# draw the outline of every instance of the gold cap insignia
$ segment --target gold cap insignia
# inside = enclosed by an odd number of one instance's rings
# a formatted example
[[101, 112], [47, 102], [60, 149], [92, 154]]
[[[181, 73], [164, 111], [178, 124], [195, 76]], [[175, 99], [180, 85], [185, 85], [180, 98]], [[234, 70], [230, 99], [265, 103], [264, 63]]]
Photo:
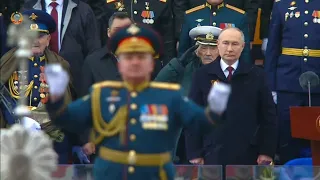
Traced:
[[133, 25], [130, 26], [127, 30], [127, 32], [133, 35], [137, 34], [140, 30], [137, 26], [133, 24]]
[[33, 13], [28, 17], [32, 20], [36, 20], [38, 16]]
[[31, 24], [30, 27], [31, 30], [37, 30], [39, 28], [37, 24]]
[[215, 39], [214, 38], [213, 34], [211, 33], [209, 33], [206, 35], [206, 39], [211, 40]]
[[12, 23], [15, 24], [20, 24], [23, 20], [23, 15], [22, 14], [18, 12], [14, 12], [13, 14], [12, 12], [11, 18], [10, 18]]

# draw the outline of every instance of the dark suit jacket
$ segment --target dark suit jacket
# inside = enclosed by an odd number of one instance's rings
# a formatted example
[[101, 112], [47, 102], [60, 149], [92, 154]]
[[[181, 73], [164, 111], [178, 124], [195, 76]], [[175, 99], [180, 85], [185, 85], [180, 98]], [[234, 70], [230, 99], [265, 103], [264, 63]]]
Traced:
[[86, 58], [84, 64], [82, 73], [83, 77], [82, 86], [82, 96], [88, 94], [89, 90], [90, 87], [95, 83], [107, 80], [113, 80], [117, 81], [122, 79], [118, 71], [117, 66], [117, 60], [114, 56], [114, 55], [109, 52], [106, 46], [104, 46], [104, 47], [95, 51]]
[[[186, 136], [187, 155], [189, 159], [204, 157], [206, 164], [223, 164], [221, 165], [234, 164], [245, 165], [256, 164], [257, 155], [266, 155], [273, 157], [276, 151], [277, 139], [277, 126], [275, 105], [272, 98], [271, 92], [267, 86], [263, 70], [257, 67], [245, 63], [240, 60], [239, 65], [233, 75], [231, 82], [232, 91], [227, 108], [223, 115], [223, 124], [215, 128], [210, 134], [206, 134], [202, 137], [198, 135], [188, 132]], [[218, 81], [228, 83], [226, 78], [220, 66], [220, 58], [211, 63], [200, 68], [195, 72], [189, 96], [193, 100], [198, 104], [205, 106], [207, 105], [207, 97], [213, 81]]]

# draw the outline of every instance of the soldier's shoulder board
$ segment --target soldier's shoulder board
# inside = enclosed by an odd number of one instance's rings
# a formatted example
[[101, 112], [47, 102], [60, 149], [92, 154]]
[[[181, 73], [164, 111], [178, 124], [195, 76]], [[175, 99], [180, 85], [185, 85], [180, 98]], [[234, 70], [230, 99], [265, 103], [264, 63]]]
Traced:
[[226, 7], [233, 10], [238, 12], [242, 14], [245, 14], [245, 11], [236, 7], [232, 6], [228, 4], [226, 4]]
[[200, 10], [206, 7], [204, 4], [202, 5], [200, 5], [190, 9], [184, 12], [187, 14]]
[[104, 82], [97, 83], [93, 85], [94, 90], [96, 88], [110, 87], [115, 88], [121, 88], [123, 87], [123, 83], [120, 81], [102, 81]]
[[180, 90], [180, 86], [179, 84], [171, 83], [155, 82], [151, 82], [150, 85], [150, 87], [155, 88], [161, 89], [176, 90]]
[[111, 3], [117, 1], [115, 0], [106, 0], [106, 3]]

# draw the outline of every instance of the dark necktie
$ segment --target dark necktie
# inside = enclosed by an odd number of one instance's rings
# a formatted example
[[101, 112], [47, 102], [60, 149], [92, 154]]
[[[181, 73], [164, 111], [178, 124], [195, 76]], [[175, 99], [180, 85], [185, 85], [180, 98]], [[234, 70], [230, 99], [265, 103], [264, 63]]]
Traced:
[[59, 53], [59, 49], [58, 42], [59, 44], [58, 35], [58, 13], [56, 9], [56, 8], [58, 5], [59, 4], [55, 2], [51, 2], [50, 5], [52, 8], [51, 15], [55, 21], [56, 23], [56, 30], [55, 32], [51, 34], [50, 47], [50, 49], [58, 54]]
[[227, 68], [227, 69], [229, 73], [227, 77], [227, 80], [230, 81], [231, 81], [232, 77], [232, 73], [234, 69], [234, 68], [230, 66], [228, 67]]

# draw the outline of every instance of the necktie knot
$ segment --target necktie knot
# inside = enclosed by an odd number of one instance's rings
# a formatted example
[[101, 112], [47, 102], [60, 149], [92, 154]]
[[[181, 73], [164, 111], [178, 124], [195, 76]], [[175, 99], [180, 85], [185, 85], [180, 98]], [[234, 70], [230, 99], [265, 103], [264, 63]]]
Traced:
[[227, 67], [228, 72], [231, 73], [233, 73], [231, 72], [235, 69], [231, 66]]
[[56, 2], [52, 2], [51, 1], [50, 6], [55, 9], [58, 5], [58, 3]]

